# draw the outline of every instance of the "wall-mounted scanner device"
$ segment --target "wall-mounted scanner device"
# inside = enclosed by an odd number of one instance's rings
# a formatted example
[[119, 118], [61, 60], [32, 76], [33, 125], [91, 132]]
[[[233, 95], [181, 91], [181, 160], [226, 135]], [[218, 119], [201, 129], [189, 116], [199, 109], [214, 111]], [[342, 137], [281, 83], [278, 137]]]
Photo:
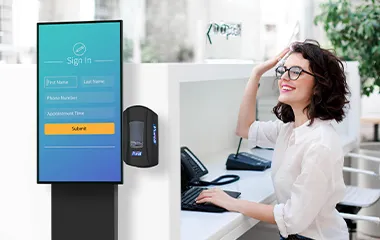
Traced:
[[158, 115], [150, 109], [144, 106], [139, 105], [135, 105], [127, 108], [123, 113], [123, 160], [128, 165], [145, 168], [156, 166], [159, 161]]

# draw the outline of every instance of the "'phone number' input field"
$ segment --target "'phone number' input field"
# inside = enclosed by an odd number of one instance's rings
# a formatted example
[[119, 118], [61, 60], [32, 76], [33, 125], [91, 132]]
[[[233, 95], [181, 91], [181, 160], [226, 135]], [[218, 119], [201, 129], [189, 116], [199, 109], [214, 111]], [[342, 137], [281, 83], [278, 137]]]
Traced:
[[49, 93], [45, 94], [45, 102], [46, 104], [77, 103], [111, 103], [115, 101], [115, 97], [113, 92], [74, 92], [68, 93], [64, 92], [60, 93], [56, 92], [58, 93]]

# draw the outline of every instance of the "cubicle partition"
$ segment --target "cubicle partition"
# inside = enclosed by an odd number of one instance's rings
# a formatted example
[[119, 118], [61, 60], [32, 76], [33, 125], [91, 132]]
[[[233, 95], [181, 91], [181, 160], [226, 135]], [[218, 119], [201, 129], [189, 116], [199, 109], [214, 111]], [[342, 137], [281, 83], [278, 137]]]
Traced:
[[[194, 228], [182, 220], [180, 201], [180, 146], [186, 146], [194, 152], [201, 161], [207, 165], [213, 162], [223, 165], [229, 153], [236, 151], [239, 139], [235, 135], [235, 129], [240, 101], [254, 64], [124, 64], [124, 108], [137, 104], [145, 105], [157, 113], [159, 117], [160, 135], [159, 165], [150, 169], [138, 169], [128, 166], [124, 166], [124, 184], [119, 187], [119, 239], [125, 239], [133, 238], [140, 239], [146, 239], [153, 233], [163, 239], [181, 239], [181, 228], [185, 227]], [[274, 95], [276, 90], [274, 74], [266, 74], [264, 77], [268, 84], [263, 84], [263, 88], [269, 88], [267, 96]], [[269, 186], [262, 198], [267, 198], [272, 196], [273, 191]], [[209, 177], [213, 177], [218, 171], [210, 171]], [[238, 220], [237, 224], [240, 225], [239, 215], [232, 215]], [[250, 228], [254, 223], [242, 229], [243, 232]], [[226, 218], [224, 222], [229, 224], [230, 218]], [[269, 185], [271, 178], [266, 178]], [[195, 237], [189, 236], [193, 239], [203, 239]]]
[[[144, 64], [140, 65], [128, 64], [124, 66], [124, 97], [124, 107], [135, 104], [142, 104], [150, 107], [159, 115], [160, 133], [160, 165], [152, 169], [135, 169], [125, 165], [125, 178], [124, 185], [119, 187], [119, 238], [127, 238], [133, 236], [145, 237], [149, 235], [142, 226], [149, 226], [150, 230], [168, 239], [237, 239], [259, 222], [236, 213], [210, 214], [180, 211], [180, 146], [186, 146], [210, 169], [206, 179], [212, 179], [226, 172], [224, 165], [229, 153], [236, 152], [239, 140], [235, 133], [238, 112], [246, 84], [255, 64], [240, 63], [236, 64]], [[357, 148], [359, 142], [360, 82], [356, 63], [350, 61], [346, 66], [347, 79], [351, 89], [351, 107], [345, 120], [336, 126], [342, 138], [342, 144], [346, 153]], [[270, 170], [264, 174], [250, 172], [238, 173], [242, 178], [237, 183], [222, 187], [243, 192], [242, 197], [270, 204], [275, 202], [274, 193], [271, 183]], [[258, 119], [263, 120], [272, 120], [276, 118], [271, 112], [278, 95], [277, 84], [273, 69], [262, 76], [258, 97]], [[242, 142], [242, 151], [249, 151], [246, 140]], [[265, 155], [270, 159], [271, 153], [259, 153]]]

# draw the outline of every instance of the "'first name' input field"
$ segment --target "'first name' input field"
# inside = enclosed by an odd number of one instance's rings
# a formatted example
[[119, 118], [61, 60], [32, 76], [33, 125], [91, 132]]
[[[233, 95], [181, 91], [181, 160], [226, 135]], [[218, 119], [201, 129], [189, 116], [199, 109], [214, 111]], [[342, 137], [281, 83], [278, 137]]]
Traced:
[[44, 87], [47, 88], [77, 88], [78, 86], [78, 80], [76, 76], [46, 76], [44, 79]]

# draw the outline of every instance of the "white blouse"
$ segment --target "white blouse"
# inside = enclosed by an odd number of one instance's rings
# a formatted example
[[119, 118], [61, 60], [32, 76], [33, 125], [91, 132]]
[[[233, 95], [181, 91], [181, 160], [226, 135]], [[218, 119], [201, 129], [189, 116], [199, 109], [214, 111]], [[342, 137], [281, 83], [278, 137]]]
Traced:
[[311, 122], [309, 121], [298, 127], [294, 128], [294, 122], [284, 124], [281, 120], [271, 121], [256, 121], [250, 126], [248, 138], [251, 147], [274, 148], [272, 163], [272, 177], [277, 203], [274, 208], [274, 217], [280, 233], [284, 238], [293, 233], [314, 239], [343, 240], [349, 239], [348, 228], [343, 218], [339, 214], [335, 207], [343, 198], [345, 191], [345, 184], [343, 178], [343, 166], [344, 156], [339, 136], [330, 122], [316, 119], [311, 126], [306, 126]]

